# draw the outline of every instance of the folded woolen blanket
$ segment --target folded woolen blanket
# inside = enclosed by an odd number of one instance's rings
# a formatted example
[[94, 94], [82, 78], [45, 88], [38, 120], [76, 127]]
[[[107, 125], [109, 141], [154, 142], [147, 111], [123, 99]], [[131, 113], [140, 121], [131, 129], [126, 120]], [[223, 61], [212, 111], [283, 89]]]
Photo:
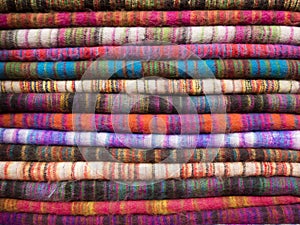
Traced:
[[67, 145], [90, 146], [120, 148], [141, 148], [145, 149], [164, 148], [204, 148], [208, 147], [215, 148], [222, 147], [229, 148], [233, 147], [240, 148], [279, 148], [300, 150], [300, 144], [299, 140], [300, 136], [300, 130], [294, 131], [274, 131], [252, 132], [221, 134], [204, 134], [196, 135], [190, 134], [176, 135], [154, 134], [134, 134], [86, 132], [69, 132], [42, 130], [0, 128], [0, 143], [5, 144], [22, 144], [45, 145]]
[[124, 201], [116, 202], [41, 202], [12, 199], [5, 199], [7, 198], [0, 199], [0, 207], [1, 211], [12, 212], [40, 213], [43, 214], [70, 215], [82, 215], [86, 216], [99, 215], [114, 215], [137, 214], [157, 215], [162, 214], [162, 215], [185, 212], [208, 210], [213, 210], [245, 207], [258, 206], [268, 206], [286, 204], [296, 204], [300, 202], [300, 198], [292, 196], [276, 196], [272, 197], [260, 196], [230, 196], [228, 197], [222, 197], [187, 199], [163, 200]]
[[0, 161], [0, 179], [5, 180], [39, 181], [90, 180], [111, 180], [132, 182], [133, 181], [145, 181], [154, 182], [165, 179], [181, 179], [217, 177], [232, 177], [263, 176], [267, 177], [276, 176], [289, 176], [300, 177], [300, 163], [277, 162], [238, 162], [216, 163], [199, 163], [167, 164], [162, 163], [154, 164], [144, 164], [142, 163], [136, 164], [105, 162], [43, 162], [36, 162]]
[[212, 10], [208, 11], [112, 11], [90, 12], [80, 12], [70, 13], [66, 12], [38, 13], [21, 13], [0, 14], [0, 29], [33, 28], [70, 27], [100, 26], [114, 26], [118, 27], [125, 26], [131, 27], [164, 26], [196, 26], [219, 25], [291, 25], [295, 26], [300, 25], [300, 12], [276, 11], [245, 11], [247, 10], [229, 11]]
[[300, 81], [290, 80], [252, 80], [238, 79], [234, 80], [230, 79], [178, 79], [174, 80], [168, 79], [161, 79], [156, 77], [155, 79], [119, 80], [77, 80], [55, 81], [40, 81], [42, 80], [34, 81], [0, 81], [0, 93], [47, 93], [51, 92], [68, 93], [116, 93], [139, 94], [166, 95], [180, 94], [193, 95], [204, 95], [227, 94], [267, 94], [280, 93], [284, 94], [289, 93], [300, 94]]
[[[31, 145], [0, 144], [0, 159], [3, 161], [40, 161], [42, 162], [87, 161], [91, 160], [105, 162], [105, 161], [112, 162], [137, 163], [157, 163], [161, 162], [166, 163], [180, 163], [213, 162], [248, 162], [252, 161], [263, 162], [300, 162], [300, 151], [296, 151], [287, 149], [282, 150], [278, 149], [226, 148], [210, 149], [212, 148], [200, 149], [157, 149], [149, 150], [141, 149], [119, 148], [84, 147], [68, 146], [53, 146]], [[210, 155], [214, 154], [213, 160]]]
[[[36, 49], [0, 50], [0, 61], [55, 61], [80, 60], [102, 59], [111, 60], [178, 60], [201, 59], [211, 59], [218, 58], [225, 59], [229, 58], [246, 59], [252, 58], [257, 59], [261, 58], [280, 59], [298, 59], [300, 54], [300, 46], [286, 45], [258, 44], [220, 44], [216, 43], [214, 44], [173, 45], [155, 45], [141, 46], [137, 45], [125, 46], [110, 46], [88, 47], [60, 48]], [[230, 68], [226, 68], [227, 60], [223, 60], [224, 68], [221, 69], [227, 71]], [[237, 60], [233, 64], [239, 64]], [[243, 65], [247, 63], [244, 60]], [[24, 67], [21, 70], [26, 71]], [[287, 65], [289, 65], [289, 61], [287, 61]], [[233, 74], [231, 70], [229, 74]], [[249, 72], [248, 69], [243, 69]]]
[[251, 131], [291, 130], [300, 130], [300, 115], [288, 114], [201, 114], [197, 115], [189, 114], [172, 115], [158, 114], [98, 114], [49, 114], [45, 113], [37, 114], [25, 114], [0, 114], [0, 127], [5, 128], [19, 128], [40, 129], [51, 130], [74, 131], [96, 131], [105, 132], [128, 133], [140, 133], [149, 134], [153, 133], [166, 134], [184, 134], [207, 133], [227, 133]]
[[147, 44], [187, 44], [222, 43], [232, 43], [283, 44], [300, 45], [300, 27], [280, 26], [194, 26], [192, 27], [102, 27], [81, 27], [71, 28], [49, 29], [31, 29], [9, 30], [0, 30], [0, 49], [36, 48], [66, 47], [70, 47], [74, 46], [79, 47], [84, 46], [89, 47], [102, 45]]
[[0, 181], [0, 198], [11, 198], [27, 200], [53, 202], [88, 201], [106, 201], [139, 200], [151, 200], [180, 199], [206, 197], [229, 196], [238, 196], [242, 195], [249, 196], [267, 196], [290, 195], [299, 196], [300, 178], [288, 177], [273, 177], [269, 178], [259, 177], [244, 177], [218, 178], [206, 178], [182, 180], [165, 180], [153, 183], [141, 182], [134, 182], [129, 184], [111, 181], [83, 181], [43, 182], [5, 181]]
[[164, 96], [164, 97], [152, 95], [153, 96], [141, 95], [126, 95], [79, 93], [75, 94], [59, 93], [49, 93], [41, 94], [37, 93], [25, 94], [0, 94], [0, 112], [41, 112], [80, 113], [124, 113], [128, 114], [128, 106], [131, 113], [169, 114], [184, 113], [218, 113], [247, 113], [251, 112], [270, 113], [300, 113], [300, 95], [290, 94], [245, 95], [217, 95], [195, 96], [185, 97], [187, 96]]
[[85, 10], [94, 11], [117, 10], [123, 9], [128, 10], [167, 10], [174, 9], [172, 10], [189, 9], [260, 9], [283, 10], [287, 10], [300, 11], [300, 3], [296, 0], [275, 1], [265, 0], [238, 0], [227, 2], [229, 1], [217, 0], [213, 1], [209, 0], [203, 0], [199, 1], [195, 0], [188, 1], [180, 0], [174, 1], [158, 0], [154, 2], [148, 0], [146, 1], [136, 0], [124, 1], [112, 0], [104, 2], [99, 0], [73, 0], [67, 1], [33, 0], [29, 1], [21, 0], [17, 0], [13, 1], [9, 0], [1, 0], [0, 8], [0, 12], [25, 11], [40, 11], [42, 12], [54, 10], [61, 11], [80, 11]]
[[50, 214], [12, 213], [4, 212], [0, 212], [0, 222], [2, 225], [21, 224], [19, 225], [38, 224], [51, 225], [55, 224], [60, 225], [106, 225], [114, 224], [124, 225], [122, 224], [134, 225], [138, 224], [145, 225], [153, 224], [154, 225], [178, 225], [189, 224], [193, 225], [206, 224], [217, 224], [230, 223], [239, 224], [244, 223], [249, 224], [262, 224], [269, 223], [273, 224], [288, 223], [299, 223], [300, 219], [299, 215], [300, 209], [300, 204], [291, 204], [289, 205], [284, 205], [253, 207], [231, 209], [215, 210], [206, 210], [197, 212], [193, 212], [165, 215], [118, 215], [96, 216], [61, 216]]
[[229, 60], [221, 60], [193, 60], [159, 61], [130, 61], [126, 60], [94, 61], [80, 61], [58, 62], [0, 62], [0, 80], [21, 80], [28, 79], [32, 80], [41, 79], [53, 79], [57, 80], [74, 79], [103, 79], [118, 78], [133, 79], [147, 77], [186, 78], [231, 78], [272, 79], [289, 79], [300, 80], [300, 64], [299, 60], [278, 60], [274, 59], [268, 60], [241, 60], [237, 59]]

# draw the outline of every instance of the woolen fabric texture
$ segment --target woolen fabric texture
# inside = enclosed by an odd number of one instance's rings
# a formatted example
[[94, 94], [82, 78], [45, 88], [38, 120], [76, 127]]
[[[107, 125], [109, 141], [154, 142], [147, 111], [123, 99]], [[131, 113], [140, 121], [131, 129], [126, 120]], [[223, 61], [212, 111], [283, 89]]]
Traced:
[[277, 162], [238, 162], [216, 163], [198, 163], [166, 164], [162, 163], [154, 164], [135, 164], [108, 162], [48, 162], [36, 162], [0, 161], [0, 179], [5, 180], [40, 181], [97, 180], [132, 181], [157, 181], [165, 179], [181, 179], [217, 177], [233, 177], [262, 176], [266, 177], [277, 176], [287, 176], [300, 177], [300, 163]]
[[138, 224], [146, 225], [150, 224], [157, 225], [170, 225], [168, 224], [176, 225], [189, 224], [193, 225], [206, 224], [229, 223], [239, 224], [240, 223], [262, 224], [269, 223], [300, 223], [299, 213], [300, 209], [300, 204], [290, 204], [288, 205], [265, 206], [257, 207], [252, 207], [232, 209], [214, 210], [206, 210], [197, 212], [193, 212], [165, 215], [118, 215], [96, 216], [61, 216], [50, 214], [12, 213], [4, 212], [0, 212], [0, 222], [4, 225], [18, 224], [22, 225], [35, 224], [40, 224], [51, 225], [55, 224], [60, 225], [100, 225], [105, 224], [110, 225], [120, 224], [118, 225], [129, 224], [135, 225]]
[[0, 0], [0, 224], [166, 224], [279, 223], [298, 223], [300, 214], [300, 40], [300, 0], [95, 0]]
[[100, 80], [96, 79], [92, 80], [69, 80], [51, 81], [47, 80], [29, 81], [14, 81], [8, 80], [4, 81], [0, 81], [0, 93], [82, 93], [125, 93], [130, 94], [163, 95], [185, 94], [188, 95], [206, 95], [229, 94], [271, 94], [275, 93], [288, 94], [286, 93], [300, 94], [300, 81], [290, 80], [267, 80], [223, 79], [178, 79], [174, 80], [156, 78], [152, 79], [148, 79], [126, 80], [128, 79], [108, 80], [104, 79]]
[[[214, 43], [216, 44], [168, 45], [146, 45], [140, 46], [136, 45], [124, 46], [110, 46], [88, 47], [59, 48], [31, 49], [0, 50], [0, 61], [20, 61], [24, 62], [29, 61], [61, 61], [84, 60], [100, 59], [111, 60], [178, 60], [201, 59], [231, 59], [229, 58], [244, 59], [298, 59], [300, 52], [300, 47], [291, 45], [269, 44], [222, 44]], [[227, 60], [223, 60], [224, 66], [223, 70], [228, 71], [226, 64]], [[243, 60], [243, 65], [246, 64]], [[237, 60], [233, 62], [237, 63]], [[26, 68], [21, 69], [26, 70]]]
[[267, 44], [281, 44], [300, 45], [300, 27], [282, 26], [192, 26], [190, 27], [83, 27], [69, 28], [51, 29], [49, 28], [41, 29], [0, 30], [0, 49], [39, 48], [66, 47], [89, 47], [103, 45], [110, 45], [115, 46], [127, 44], [157, 44], [161, 43], [170, 44], [194, 44], [217, 43], [232, 43]]
[[208, 210], [213, 210], [233, 208], [239, 208], [247, 206], [249, 207], [254, 206], [270, 206], [286, 204], [287, 205], [292, 204], [296, 204], [300, 202], [300, 198], [292, 196], [276, 196], [272, 197], [266, 196], [230, 196], [228, 197], [196, 198], [190, 199], [160, 200], [125, 201], [113, 202], [48, 202], [32, 201], [1, 198], [0, 201], [0, 207], [2, 211], [11, 212], [39, 213], [44, 214], [69, 215], [82, 215], [86, 216], [101, 215], [115, 215], [136, 214], [157, 215], [162, 214], [162, 215], [185, 212]]
[[34, 182], [12, 181], [6, 180], [0, 182], [0, 198], [9, 198], [38, 201], [55, 202], [86, 201], [100, 201], [145, 200], [183, 199], [190, 198], [225, 196], [238, 196], [242, 195], [249, 196], [267, 196], [290, 195], [299, 196], [300, 178], [288, 177], [272, 177], [268, 178], [262, 177], [233, 177], [229, 178], [206, 178], [182, 180], [165, 180], [157, 182], [138, 182], [126, 183], [110, 181], [79, 181], [47, 182]]
[[243, 10], [233, 11], [229, 10], [227, 11], [211, 10], [209, 11], [126, 11], [112, 11], [90, 12], [78, 12], [74, 13], [62, 12], [40, 13], [21, 13], [0, 14], [0, 29], [34, 28], [78, 27], [91, 26], [114, 26], [118, 27], [123, 26], [133, 27], [162, 26], [197, 26], [220, 25], [290, 25], [295, 26], [300, 25], [300, 12], [278, 11], [250, 11]]
[[[252, 161], [263, 162], [300, 162], [300, 151], [285, 149], [253, 149], [249, 148], [245, 149], [241, 148], [222, 148], [214, 149], [210, 148], [196, 149], [155, 149], [151, 150], [124, 148], [112, 148], [90, 147], [62, 146], [28, 145], [4, 144], [0, 144], [0, 158], [4, 161], [24, 161], [57, 162], [72, 161], [70, 162], [83, 161], [88, 161], [92, 160], [96, 161], [105, 162], [144, 163], [180, 163], [213, 162], [248, 162]], [[210, 156], [214, 153], [214, 157]]]
[[80, 61], [58, 62], [0, 62], [0, 80], [26, 80], [49, 79], [55, 80], [78, 79], [88, 80], [95, 79], [133, 79], [145, 77], [185, 78], [228, 78], [273, 79], [289, 79], [300, 80], [300, 64], [299, 60], [279, 60], [275, 59], [267, 60], [246, 60], [234, 59], [223, 60], [217, 59], [215, 60], [195, 60], [149, 61], [114, 60]]
[[300, 135], [300, 130], [292, 131], [266, 131], [220, 134], [183, 134], [176, 135], [154, 134], [149, 135], [147, 134], [113, 133], [99, 132], [69, 132], [46, 130], [23, 129], [7, 128], [0, 128], [0, 143], [5, 144], [22, 144], [45, 145], [61, 145], [94, 146], [101, 147], [142, 148], [146, 149], [163, 148], [204, 148], [209, 147], [213, 148], [223, 147], [228, 148], [232, 147], [241, 148], [276, 148], [300, 150], [300, 145], [299, 141]]
[[[153, 96], [141, 95], [127, 95], [80, 93], [75, 94], [67, 93], [47, 93], [43, 94], [39, 93], [23, 94], [0, 94], [0, 112], [38, 112], [77, 113], [124, 113], [128, 114], [128, 110], [131, 113], [170, 114], [183, 113], [189, 114], [200, 113], [225, 113], [251, 113], [255, 112], [260, 113], [289, 113], [300, 114], [300, 95], [292, 94], [239, 95], [217, 95], [195, 96], [164, 96], [164, 97], [152, 95]], [[130, 111], [124, 105], [130, 106]], [[121, 104], [116, 104], [116, 99]]]
[[39, 129], [50, 130], [73, 131], [96, 131], [105, 132], [128, 133], [137, 133], [152, 134], [156, 133], [165, 134], [184, 134], [207, 133], [228, 133], [252, 131], [290, 130], [300, 130], [300, 115], [288, 114], [253, 114], [201, 114], [197, 115], [193, 114], [168, 115], [164, 114], [78, 114], [49, 114], [45, 113], [37, 114], [24, 114], [0, 114], [0, 127], [5, 128], [18, 128]]
[[161, 0], [156, 1], [142, 0], [119, 1], [115, 0], [106, 1], [94, 0], [81, 0], [77, 1], [73, 0], [67, 1], [60, 0], [56, 1], [44, 0], [33, 0], [29, 1], [19, 0], [14, 1], [6, 0], [1, 0], [0, 8], [0, 12], [25, 11], [29, 12], [34, 11], [39, 11], [43, 12], [48, 11], [94, 11], [117, 10], [125, 9], [126, 10], [151, 10], [155, 9], [160, 10], [164, 10], [201, 9], [257, 9], [280, 10], [300, 11], [300, 3], [296, 0], [275, 1], [263, 0], [238, 0], [227, 2], [229, 1], [218, 0], [214, 1], [208, 0], [192, 0], [190, 1], [180, 0], [171, 1]]

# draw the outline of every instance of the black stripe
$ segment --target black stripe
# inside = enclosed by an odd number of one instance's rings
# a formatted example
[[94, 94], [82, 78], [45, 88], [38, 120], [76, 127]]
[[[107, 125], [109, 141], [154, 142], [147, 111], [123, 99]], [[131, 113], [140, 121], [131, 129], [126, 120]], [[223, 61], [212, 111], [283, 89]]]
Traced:
[[[38, 157], [39, 157], [36, 153], [36, 147], [34, 145], [30, 145], [23, 150], [25, 150], [25, 154], [24, 154], [26, 158], [26, 160], [35, 161], [40, 161]], [[20, 152], [20, 157], [21, 159], [21, 154], [22, 150]]]
[[205, 224], [203, 220], [202, 219], [202, 215], [204, 215], [205, 211], [202, 213], [196, 213], [196, 224]]
[[[81, 149], [76, 148], [74, 151], [73, 161], [85, 161], [85, 159], [80, 150]], [[72, 151], [73, 151], [71, 147], [67, 149], [71, 152]]]
[[181, 0], [180, 3], [180, 9], [190, 9], [190, 7], [189, 0]]
[[[218, 222], [222, 223], [221, 217], [222, 218], [224, 218], [219, 216], [219, 214], [218, 216], [219, 212], [223, 212], [220, 210], [213, 210], [211, 213], [211, 219], [208, 221], [202, 221], [206, 223], [210, 222], [213, 223], [218, 223]], [[205, 217], [208, 218], [210, 217]], [[224, 212], [226, 212], [225, 210]]]
[[47, 6], [46, 0], [38, 0], [37, 3], [38, 9], [41, 9], [42, 11], [49, 12], [50, 10]]
[[[93, 181], [89, 182], [83, 181], [81, 185], [82, 189], [81, 187], [82, 190], [81, 190], [83, 194], [82, 197], [84, 200], [91, 201], [99, 201], [99, 198], [103, 198], [101, 197], [103, 196], [98, 194], [100, 193], [96, 192], [96, 186], [97, 182]], [[80, 200], [82, 200], [81, 198]]]
[[[26, 9], [27, 13], [28, 11], [32, 12], [34, 11], [32, 6], [34, 5], [31, 3], [31, 0], [23, 0], [22, 3], [22, 9]], [[39, 11], [45, 11], [46, 8], [39, 7], [39, 2], [42, 0], [36, 0], [36, 7], [37, 7]]]
[[154, 150], [146, 150], [146, 161], [150, 163], [150, 162], [153, 163], [155, 162], [155, 159]]
[[16, 11], [16, 6], [15, 1], [11, 0], [7, 0], [5, 1], [8, 9], [8, 11]]
[[[54, 224], [58, 225], [65, 224], [63, 220], [64, 216], [56, 216], [56, 218], [55, 216], [56, 220]], [[47, 223], [46, 222], [46, 224], [47, 224]]]
[[93, 0], [85, 0], [84, 3], [84, 8], [87, 9], [94, 10]]
[[105, 182], [105, 181], [103, 182], [95, 182], [95, 186], [96, 200], [97, 201], [101, 200], [106, 201], [108, 200], [107, 195], [103, 194], [105, 193], [104, 190], [104, 186], [108, 184], [109, 184], [109, 182]]
[[[29, 213], [27, 214], [26, 215], [26, 223], [29, 224], [33, 224], [33, 222], [34, 214]], [[24, 222], [23, 220], [22, 223]]]
[[[255, 161], [265, 161], [266, 159], [265, 154], [264, 156], [264, 152], [259, 150], [260, 151], [255, 151]], [[266, 160], [269, 161], [270, 161], [270, 159]]]
[[[293, 221], [289, 221], [289, 222], [294, 223], [299, 223], [300, 221], [299, 211], [300, 209], [298, 205], [289, 205], [290, 209], [287, 211], [291, 211], [293, 212], [293, 216], [294, 220]], [[279, 206], [278, 206], [278, 207], [282, 208]], [[285, 214], [280, 214], [283, 215]]]
[[118, 0], [114, 1], [116, 2], [116, 5], [114, 6], [109, 3], [109, 0], [106, 2], [108, 2], [107, 4], [109, 8], [109, 9], [114, 10], [121, 10], [127, 8], [125, 9], [127, 9], [128, 8], [129, 10], [132, 9], [131, 4], [130, 7], [125, 8], [127, 7], [126, 6], [125, 1], [127, 0]]
[[250, 157], [249, 153], [247, 149], [240, 149], [239, 151], [240, 157], [240, 161], [244, 161], [242, 162], [247, 161], [251, 158]]
[[100, 4], [100, 9], [103, 10], [110, 10], [111, 8], [111, 6], [109, 0], [99, 0]]
[[72, 182], [67, 182], [67, 184], [65, 186], [64, 193], [65, 191], [64, 200], [65, 201], [71, 201], [72, 199], [72, 186], [76, 183]]
[[[136, 225], [140, 224], [138, 220], [138, 216], [137, 215], [133, 215], [133, 216], [128, 215], [128, 218], [126, 218], [126, 222], [127, 220], [129, 225], [130, 224]], [[125, 217], [127, 217], [126, 215]], [[104, 222], [103, 224], [105, 224]], [[124, 224], [126, 224], [125, 222]]]
[[239, 8], [244, 9], [250, 9], [254, 7], [254, 0], [247, 0], [243, 2], [245, 3], [244, 4], [243, 7], [239, 7]]
[[[20, 189], [21, 188], [13, 188], [13, 185], [14, 181], [2, 181], [0, 186], [2, 191], [0, 193], [2, 198], [15, 198], [13, 197], [17, 195], [13, 192]], [[19, 181], [15, 181], [16, 186], [18, 186]], [[16, 196], [22, 197], [19, 192], [19, 195]]]
[[[197, 5], [195, 5], [197, 9], [207, 9], [206, 2], [206, 0], [198, 0], [195, 4]], [[191, 9], [191, 4], [190, 7]]]
[[115, 224], [126, 224], [126, 218], [123, 216], [116, 216], [116, 219]]
[[75, 110], [76, 113], [76, 109], [71, 108], [73, 107], [74, 97], [76, 95], [72, 94], [66, 94], [64, 103], [62, 107], [62, 111], [64, 112], [68, 112], [72, 110]]
[[165, 0], [164, 7], [162, 8], [167, 10], [168, 9], [175, 9], [174, 4], [174, 0]]
[[285, 0], [276, 0], [276, 9], [281, 10], [285, 9], [284, 8], [284, 6]]

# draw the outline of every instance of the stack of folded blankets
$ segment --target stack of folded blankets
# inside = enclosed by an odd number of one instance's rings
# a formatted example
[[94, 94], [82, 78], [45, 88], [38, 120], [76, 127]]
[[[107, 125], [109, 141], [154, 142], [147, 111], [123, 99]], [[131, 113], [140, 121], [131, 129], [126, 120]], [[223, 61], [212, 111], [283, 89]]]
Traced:
[[300, 223], [300, 11], [300, 1], [295, 0], [69, 0], [0, 0], [0, 210], [0, 224], [28, 225], [33, 224], [137, 224], [141, 225], [223, 223]]

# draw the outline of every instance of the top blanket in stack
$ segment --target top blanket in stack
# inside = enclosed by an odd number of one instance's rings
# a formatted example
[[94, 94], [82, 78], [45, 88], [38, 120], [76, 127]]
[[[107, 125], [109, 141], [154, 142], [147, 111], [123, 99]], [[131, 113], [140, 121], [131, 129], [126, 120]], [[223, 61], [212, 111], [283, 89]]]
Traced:
[[97, 11], [110, 10], [114, 11], [123, 9], [124, 10], [173, 10], [194, 9], [192, 10], [201, 9], [210, 9], [208, 10], [217, 9], [223, 10], [234, 9], [240, 9], [244, 10], [249, 9], [253, 10], [256, 9], [263, 10], [261, 9], [275, 10], [300, 11], [300, 3], [296, 0], [248, 0], [250, 1], [242, 0], [193, 0], [189, 1], [183, 0], [158, 0], [154, 2], [149, 0], [111, 0], [107, 1], [95, 0], [69, 0], [71, 1], [59, 0], [54, 1], [48, 0], [33, 0], [29, 1], [19, 0], [12, 2], [9, 0], [1, 0], [1, 5], [0, 12], [12, 12], [16, 11], [18, 12], [23, 11], [27, 12], [38, 11], [42, 12], [51, 10], [58, 11], [81, 11], [90, 10]]
[[0, 224], [145, 224], [170, 225], [220, 223], [300, 223], [300, 62], [300, 1], [294, 0], [109, 0], [14, 0], [0, 0], [0, 209]]

